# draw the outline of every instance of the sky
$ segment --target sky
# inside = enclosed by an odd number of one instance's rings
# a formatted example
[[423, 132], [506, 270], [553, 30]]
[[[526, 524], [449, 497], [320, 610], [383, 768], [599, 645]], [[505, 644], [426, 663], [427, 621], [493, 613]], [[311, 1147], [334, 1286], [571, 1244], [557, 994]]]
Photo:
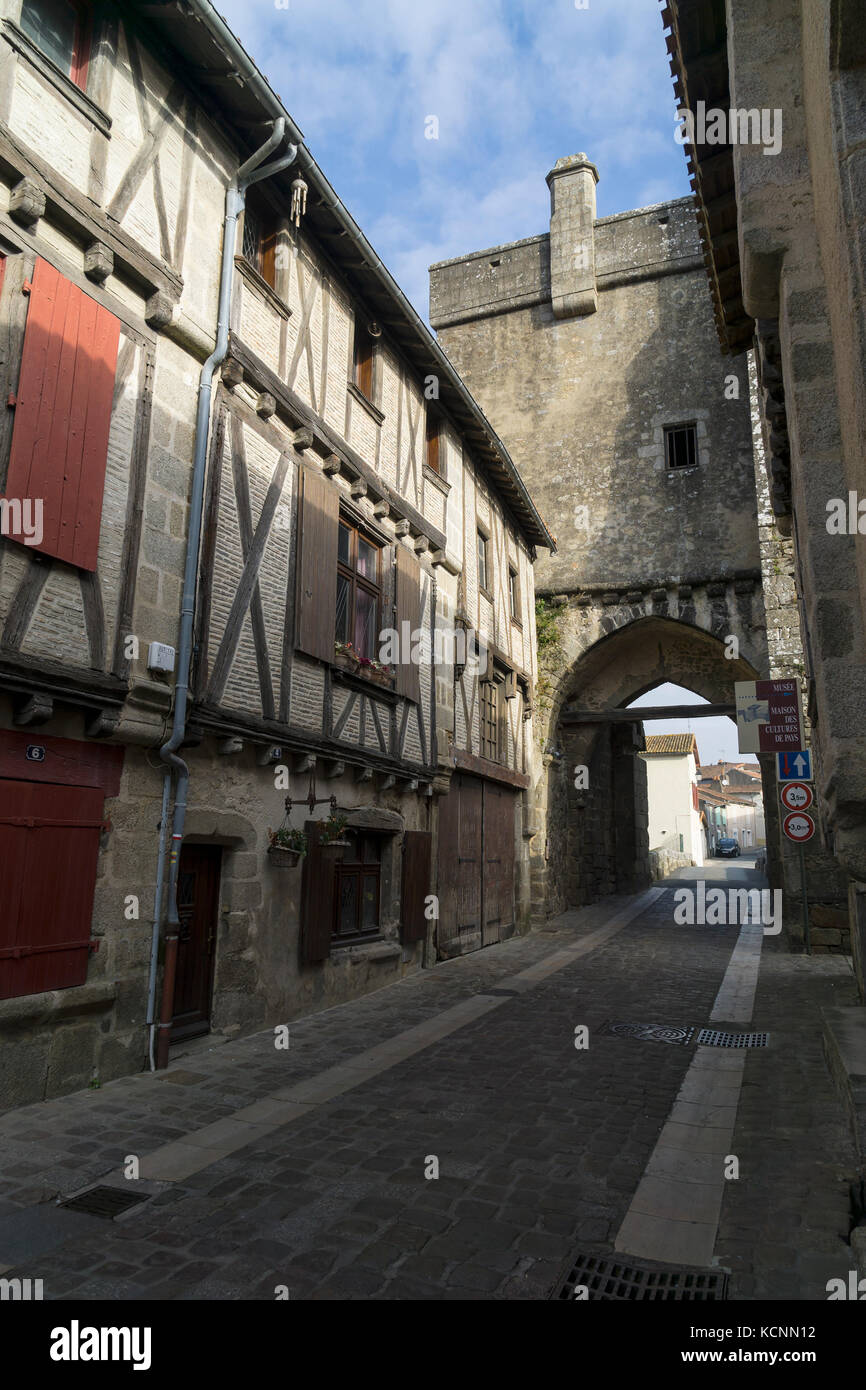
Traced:
[[[690, 720], [643, 720], [644, 734], [657, 734], [690, 732], [695, 733], [701, 765], [707, 765], [721, 761], [758, 763], [757, 756], [739, 752], [736, 726], [733, 718], [723, 717], [700, 717]], [[682, 687], [666, 682], [633, 701], [629, 707], [709, 703], [704, 698]]]
[[550, 207], [545, 177], [558, 158], [582, 151], [599, 167], [598, 216], [605, 216], [689, 193], [683, 149], [674, 141], [675, 103], [658, 0], [590, 0], [580, 9], [573, 0], [299, 0], [242, 0], [217, 0], [217, 7], [303, 130], [307, 147], [404, 292], [426, 319], [429, 263], [547, 231]]

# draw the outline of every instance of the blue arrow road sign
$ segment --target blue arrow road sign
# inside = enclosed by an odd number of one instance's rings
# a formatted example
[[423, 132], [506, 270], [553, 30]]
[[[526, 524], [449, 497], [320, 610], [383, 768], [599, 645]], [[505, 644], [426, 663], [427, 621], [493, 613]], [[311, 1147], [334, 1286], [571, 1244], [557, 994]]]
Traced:
[[798, 781], [812, 781], [811, 751], [807, 750], [789, 750], [784, 752], [777, 752], [777, 774], [779, 782]]

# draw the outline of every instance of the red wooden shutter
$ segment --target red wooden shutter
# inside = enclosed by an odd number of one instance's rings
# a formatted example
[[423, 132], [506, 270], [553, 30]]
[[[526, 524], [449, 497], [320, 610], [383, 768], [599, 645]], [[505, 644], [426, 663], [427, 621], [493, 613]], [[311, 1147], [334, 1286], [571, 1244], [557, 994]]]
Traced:
[[[400, 637], [400, 652], [403, 658], [397, 665], [396, 676], [396, 692], [412, 700], [420, 703], [420, 673], [418, 663], [408, 659], [415, 644], [411, 639], [420, 626], [421, 603], [420, 596], [420, 566], [415, 556], [399, 542], [396, 548], [396, 593], [397, 631]], [[402, 625], [405, 621], [409, 625], [410, 641], [408, 648], [404, 646]]]
[[298, 529], [297, 646], [305, 653], [329, 662], [333, 661], [336, 611], [339, 494], [336, 488], [313, 468], [305, 466], [301, 468], [302, 498]]
[[401, 901], [401, 940], [406, 944], [426, 939], [428, 922], [425, 916], [425, 901], [430, 892], [432, 839], [430, 831], [407, 831], [404, 838]]
[[86, 980], [100, 834], [103, 818], [103, 790], [0, 779], [0, 962], [0, 998], [16, 997], [83, 984]]
[[[120, 328], [120, 321], [57, 272], [50, 264], [40, 258], [36, 263], [25, 332], [6, 492], [8, 499], [43, 501], [43, 537], [35, 549], [85, 570], [96, 570], [108, 443]], [[23, 531], [10, 537], [24, 542]]]
[[301, 898], [300, 936], [299, 943], [301, 964], [317, 964], [329, 957], [333, 924], [336, 857], [333, 852], [323, 853], [320, 844], [322, 823], [310, 820], [305, 825], [308, 841], [307, 852], [304, 859]]

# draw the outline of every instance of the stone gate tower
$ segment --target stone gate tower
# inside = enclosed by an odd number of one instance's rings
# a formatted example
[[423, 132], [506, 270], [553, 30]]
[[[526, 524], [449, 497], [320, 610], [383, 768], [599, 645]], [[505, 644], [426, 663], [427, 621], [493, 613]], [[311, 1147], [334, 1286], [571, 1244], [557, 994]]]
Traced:
[[[431, 268], [431, 321], [448, 353], [512, 454], [558, 541], [558, 552], [536, 562], [536, 588], [545, 600], [545, 623], [538, 640], [546, 668], [539, 685], [545, 768], [536, 790], [537, 832], [533, 845], [538, 909], [550, 912], [612, 892], [640, 888], [648, 879], [645, 784], [639, 725], [610, 713], [667, 679], [695, 690], [715, 704], [733, 704], [733, 682], [770, 674], [762, 586], [747, 356], [721, 356], [691, 197], [599, 219], [596, 215], [597, 168], [583, 153], [558, 161], [547, 177], [552, 202], [549, 232], [440, 263]], [[589, 788], [574, 788], [571, 770], [576, 763], [590, 767]]]

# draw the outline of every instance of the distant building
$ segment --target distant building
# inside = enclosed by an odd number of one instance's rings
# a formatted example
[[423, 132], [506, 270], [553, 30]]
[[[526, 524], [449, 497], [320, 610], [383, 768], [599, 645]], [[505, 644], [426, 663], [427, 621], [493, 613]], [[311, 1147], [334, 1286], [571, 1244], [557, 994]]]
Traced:
[[[760, 768], [753, 764], [721, 762], [717, 764], [699, 767], [698, 795], [707, 836], [708, 852], [713, 853], [715, 841], [723, 834], [737, 839], [743, 849], [766, 846], [766, 829]], [[723, 810], [725, 829], [718, 831], [709, 813], [710, 809]]]
[[646, 761], [649, 808], [649, 851], [666, 851], [685, 856], [687, 861], [697, 866], [703, 865], [705, 857], [699, 805], [698, 786], [699, 756], [695, 736], [691, 734], [646, 735], [646, 751], [640, 755]]

